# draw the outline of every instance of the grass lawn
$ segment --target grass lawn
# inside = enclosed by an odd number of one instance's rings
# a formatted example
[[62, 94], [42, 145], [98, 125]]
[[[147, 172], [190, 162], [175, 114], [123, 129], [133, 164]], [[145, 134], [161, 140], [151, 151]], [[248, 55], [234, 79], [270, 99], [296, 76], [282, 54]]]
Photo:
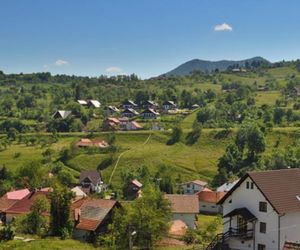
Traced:
[[257, 92], [257, 94], [255, 98], [256, 104], [258, 106], [260, 106], [264, 104], [273, 105], [275, 105], [275, 101], [280, 98], [281, 93], [279, 92], [281, 91], [260, 91], [262, 92]]
[[0, 250], [39, 250], [43, 249], [52, 250], [92, 250], [99, 249], [101, 248], [96, 248], [89, 244], [85, 244], [75, 240], [62, 240], [56, 239], [50, 238], [52, 239], [45, 239], [35, 240], [31, 242], [25, 242], [17, 240], [15, 240], [0, 244]]

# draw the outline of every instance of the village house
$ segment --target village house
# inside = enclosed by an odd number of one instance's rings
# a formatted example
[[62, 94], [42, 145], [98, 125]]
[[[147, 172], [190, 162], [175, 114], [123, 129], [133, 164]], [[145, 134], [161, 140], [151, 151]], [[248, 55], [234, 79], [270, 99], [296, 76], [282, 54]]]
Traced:
[[97, 100], [90, 100], [90, 99], [85, 102], [87, 102], [87, 106], [89, 107], [96, 108], [100, 108], [101, 107], [101, 103]]
[[206, 214], [218, 214], [222, 212], [222, 206], [219, 204], [218, 203], [225, 194], [225, 192], [219, 192], [213, 191], [207, 188], [204, 188], [204, 190], [197, 193], [199, 202], [199, 208], [201, 213]]
[[138, 107], [138, 105], [131, 100], [126, 100], [125, 102], [124, 100], [122, 107], [123, 105], [123, 109], [134, 109]]
[[156, 110], [158, 108], [158, 104], [156, 102], [149, 100], [148, 100], [144, 102], [142, 106], [143, 106], [144, 109], [152, 109]]
[[143, 184], [141, 183], [136, 179], [133, 179], [128, 185], [125, 191], [125, 196], [127, 200], [132, 200], [137, 198], [141, 196], [141, 195]]
[[70, 111], [63, 110], [59, 110], [55, 112], [52, 116], [53, 119], [65, 119], [69, 117], [70, 115], [71, 117], [72, 112]]
[[143, 126], [139, 123], [135, 121], [129, 121], [126, 123], [125, 130], [130, 131], [139, 130], [143, 129]]
[[[237, 249], [244, 249], [265, 250], [272, 249], [283, 250], [286, 241], [289, 244], [300, 243], [300, 169], [284, 169], [278, 170], [248, 173], [242, 178], [238, 182], [219, 202], [223, 207], [224, 233], [219, 238], [218, 244], [224, 248]], [[212, 249], [216, 246], [217, 238], [214, 243], [207, 249]]]
[[126, 117], [131, 118], [140, 114], [135, 110], [131, 108], [128, 108], [124, 110], [121, 114], [122, 117]]
[[[21, 197], [25, 193], [29, 193], [21, 199], [18, 200], [12, 205], [7, 209], [5, 211], [5, 219], [7, 223], [11, 223], [13, 219], [19, 216], [29, 214], [31, 211], [31, 207], [36, 199], [41, 196], [46, 198], [49, 199], [49, 194], [50, 190], [49, 188], [45, 188], [40, 190], [28, 192], [26, 191], [22, 191], [22, 195], [19, 196]], [[45, 215], [49, 216], [49, 212], [44, 214]]]
[[156, 119], [160, 114], [153, 109], [149, 108], [145, 110], [141, 113], [141, 118], [146, 119]]
[[185, 183], [182, 186], [184, 195], [185, 194], [193, 194], [197, 193], [201, 191], [207, 186], [207, 182], [199, 180], [195, 180]]
[[87, 198], [83, 198], [73, 203], [71, 208], [71, 212], [75, 223], [75, 227], [73, 231], [73, 238], [85, 241], [89, 239], [92, 235], [99, 234], [105, 232], [107, 229], [108, 224], [112, 221], [112, 217], [113, 211], [121, 205], [117, 201], [113, 200], [97, 199]]
[[102, 126], [103, 130], [114, 131], [119, 129], [120, 127], [120, 123], [119, 119], [111, 117], [107, 118], [103, 121], [103, 122]]
[[172, 221], [180, 220], [186, 224], [188, 228], [190, 228], [194, 229], [196, 226], [197, 215], [199, 212], [199, 204], [197, 195], [188, 195], [170, 194], [166, 194], [165, 197], [170, 203], [171, 205]]
[[85, 193], [94, 192], [99, 193], [103, 190], [104, 186], [102, 179], [102, 178], [99, 172], [95, 170], [90, 170], [92, 171], [82, 171], [80, 174], [79, 181], [81, 185], [82, 189]]
[[113, 115], [121, 111], [116, 107], [114, 106], [108, 106], [106, 107], [105, 107], [104, 111], [105, 111], [107, 115]]
[[8, 192], [0, 198], [0, 223], [3, 222], [5, 223], [6, 217], [6, 210], [7, 210], [11, 207], [17, 202], [21, 200], [31, 192], [27, 189], [19, 189], [21, 190], [17, 190]]
[[93, 140], [93, 141], [87, 138], [82, 138], [76, 145], [79, 147], [86, 148], [90, 147], [99, 148], [106, 148], [110, 145], [104, 140]]
[[165, 101], [162, 106], [164, 107], [162, 108], [166, 111], [170, 110], [174, 110], [177, 109], [177, 105], [173, 102], [175, 101]]

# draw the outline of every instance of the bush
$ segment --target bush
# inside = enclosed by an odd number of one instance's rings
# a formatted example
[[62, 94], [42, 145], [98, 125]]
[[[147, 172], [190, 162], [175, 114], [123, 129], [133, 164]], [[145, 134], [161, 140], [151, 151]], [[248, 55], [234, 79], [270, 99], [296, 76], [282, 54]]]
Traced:
[[10, 225], [3, 227], [0, 231], [0, 242], [12, 240], [13, 239], [15, 234], [13, 229], [12, 229], [11, 225]]
[[172, 145], [180, 141], [180, 140], [182, 133], [182, 129], [179, 127], [174, 127], [172, 131], [171, 138], [167, 141], [167, 145]]

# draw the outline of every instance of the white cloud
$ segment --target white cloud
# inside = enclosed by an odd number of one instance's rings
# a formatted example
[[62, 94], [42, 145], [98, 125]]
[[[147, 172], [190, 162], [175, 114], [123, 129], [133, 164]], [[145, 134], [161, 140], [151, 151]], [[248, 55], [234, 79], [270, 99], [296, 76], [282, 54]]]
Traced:
[[64, 66], [69, 64], [69, 62], [65, 60], [59, 59], [57, 60], [56, 60], [54, 65], [57, 66]]
[[106, 69], [106, 71], [107, 73], [112, 74], [119, 74], [123, 73], [124, 75], [123, 69], [115, 66], [113, 66]]
[[214, 28], [214, 30], [218, 32], [223, 31], [231, 31], [233, 30], [232, 26], [231, 26], [228, 24], [227, 23], [223, 23], [223, 24], [216, 25]]

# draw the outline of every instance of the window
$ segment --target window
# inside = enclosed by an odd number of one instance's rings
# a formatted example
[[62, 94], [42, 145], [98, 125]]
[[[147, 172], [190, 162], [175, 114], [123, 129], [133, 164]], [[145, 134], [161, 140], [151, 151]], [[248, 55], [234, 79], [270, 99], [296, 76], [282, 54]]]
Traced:
[[255, 183], [251, 182], [251, 189], [254, 189], [254, 184]]
[[249, 189], [250, 184], [251, 183], [247, 181], [246, 184], [246, 188]]
[[190, 184], [187, 184], [187, 188], [190, 188]]
[[258, 244], [258, 250], [266, 250], [266, 246], [262, 244]]
[[264, 222], [260, 222], [260, 233], [266, 233], [266, 223]]
[[267, 212], [267, 202], [259, 202], [259, 211], [262, 212]]

